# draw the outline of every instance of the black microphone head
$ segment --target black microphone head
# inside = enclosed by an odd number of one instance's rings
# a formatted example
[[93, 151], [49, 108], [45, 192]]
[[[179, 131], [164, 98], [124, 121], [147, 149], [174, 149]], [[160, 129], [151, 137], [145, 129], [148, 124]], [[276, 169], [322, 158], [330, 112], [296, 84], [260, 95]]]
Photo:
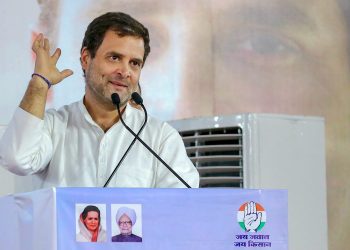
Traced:
[[113, 93], [111, 96], [112, 101], [114, 105], [118, 106], [120, 103], [120, 98], [118, 94], [119, 93]]
[[131, 96], [131, 97], [136, 104], [141, 105], [143, 103], [143, 99], [142, 98], [137, 92], [133, 92]]

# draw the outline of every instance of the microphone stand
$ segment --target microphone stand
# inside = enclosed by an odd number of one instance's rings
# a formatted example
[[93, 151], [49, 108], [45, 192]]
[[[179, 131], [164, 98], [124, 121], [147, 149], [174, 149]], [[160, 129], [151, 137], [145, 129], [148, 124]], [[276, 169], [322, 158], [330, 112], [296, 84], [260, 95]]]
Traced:
[[[120, 99], [118, 94], [117, 93], [113, 93], [112, 95], [112, 99], [113, 103], [117, 106], [117, 110], [121, 121], [122, 123], [129, 132], [147, 148], [163, 165], [168, 168], [168, 170], [176, 176], [187, 188], [191, 188], [188, 183], [181, 178], [170, 166], [153, 151], [144, 141], [127, 126], [124, 121], [121, 114], [120, 107]], [[141, 106], [145, 113], [146, 114], [147, 113], [145, 108], [143, 104], [141, 102]]]
[[[126, 156], [136, 141], [137, 139], [135, 136], [133, 140], [131, 143], [116, 166], [106, 182], [103, 187], [107, 187], [109, 183], [115, 174], [117, 170], [124, 160]], [[145, 112], [145, 119], [142, 126], [141, 127], [137, 134], [138, 137], [146, 125], [148, 119], [147, 112]], [[132, 95], [132, 99], [137, 103], [135, 104], [142, 105], [143, 107], [141, 95], [140, 97], [139, 95], [135, 97], [134, 96], [134, 95]], [[119, 112], [120, 118], [121, 119], [122, 119], [120, 114]]]

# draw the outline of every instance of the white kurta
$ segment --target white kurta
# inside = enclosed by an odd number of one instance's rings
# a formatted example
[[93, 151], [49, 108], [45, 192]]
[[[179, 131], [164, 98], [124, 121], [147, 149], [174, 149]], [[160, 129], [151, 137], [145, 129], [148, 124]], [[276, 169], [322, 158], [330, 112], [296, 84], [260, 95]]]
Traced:
[[[19, 108], [16, 111], [0, 142], [0, 165], [12, 172], [19, 175], [35, 174], [34, 188], [55, 187], [102, 187], [133, 139], [132, 135], [124, 127], [121, 122], [115, 124], [106, 133], [94, 122], [84, 106], [83, 100], [63, 107], [57, 111], [53, 110], [46, 111], [44, 121]], [[108, 186], [113, 187], [185, 187], [182, 183], [137, 140]], [[161, 122], [150, 117], [140, 137], [192, 187], [199, 187], [199, 174], [187, 156], [182, 140], [177, 131], [165, 122]], [[122, 117], [136, 134], [144, 121], [144, 113], [128, 105]]]

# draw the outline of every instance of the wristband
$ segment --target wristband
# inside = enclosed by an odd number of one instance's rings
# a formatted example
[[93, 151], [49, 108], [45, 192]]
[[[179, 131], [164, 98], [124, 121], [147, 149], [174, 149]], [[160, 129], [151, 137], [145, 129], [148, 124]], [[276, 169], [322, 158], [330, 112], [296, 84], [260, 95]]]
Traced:
[[52, 84], [51, 83], [48, 79], [41, 75], [37, 73], [33, 73], [32, 76], [33, 78], [33, 76], [37, 76], [46, 82], [48, 86], [48, 88], [50, 88]]

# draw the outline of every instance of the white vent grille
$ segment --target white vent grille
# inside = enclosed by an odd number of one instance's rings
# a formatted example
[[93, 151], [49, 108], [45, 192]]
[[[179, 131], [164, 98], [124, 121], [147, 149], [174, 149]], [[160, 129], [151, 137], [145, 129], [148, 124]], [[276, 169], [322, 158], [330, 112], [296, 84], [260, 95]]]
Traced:
[[183, 131], [179, 132], [182, 137], [189, 157], [200, 173], [200, 187], [230, 187], [243, 188], [243, 163], [242, 140], [242, 129], [239, 127], [226, 127], [222, 128], [217, 128]]

